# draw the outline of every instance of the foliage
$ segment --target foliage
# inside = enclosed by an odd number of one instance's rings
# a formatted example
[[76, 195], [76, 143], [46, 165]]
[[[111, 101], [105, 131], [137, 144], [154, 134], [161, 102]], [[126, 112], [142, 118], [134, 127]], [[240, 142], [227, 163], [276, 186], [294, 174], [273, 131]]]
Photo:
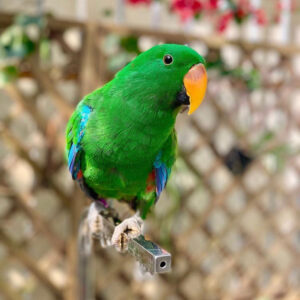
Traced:
[[250, 17], [252, 16], [260, 26], [266, 24], [266, 18], [265, 13], [263, 10], [252, 7], [249, 0], [241, 0], [237, 1], [237, 3], [231, 0], [227, 0], [227, 8], [223, 9], [221, 5], [219, 0], [173, 0], [172, 2], [171, 9], [180, 16], [181, 20], [184, 21], [188, 20], [192, 18], [199, 18], [200, 14], [217, 15], [218, 19], [217, 24], [217, 30], [221, 32], [225, 31], [231, 21], [235, 21], [237, 24], [241, 24]]
[[15, 18], [14, 23], [5, 30], [0, 36], [0, 87], [7, 83], [12, 81], [17, 78], [19, 72], [17, 71], [21, 62], [28, 57], [37, 49], [39, 49], [42, 59], [49, 55], [49, 44], [47, 44], [47, 39], [43, 35], [43, 30], [45, 27], [45, 18], [38, 16], [30, 16], [20, 15]]
[[5, 66], [1, 69], [0, 74], [0, 87], [3, 86], [8, 83], [14, 80], [18, 77], [18, 71], [16, 67], [17, 66], [10, 65], [9, 66]]
[[120, 44], [121, 48], [122, 48], [128, 52], [134, 53], [138, 55], [138, 54], [142, 53], [141, 52], [138, 45], [138, 39], [136, 37], [132, 36], [128, 36], [126, 37], [122, 37], [120, 40]]
[[268, 130], [261, 135], [257, 142], [252, 145], [252, 151], [255, 156], [261, 156], [264, 154], [270, 155], [274, 160], [276, 163], [276, 171], [281, 171], [284, 169], [287, 158], [291, 156], [296, 154], [297, 151], [293, 150], [287, 143], [276, 143], [276, 140], [277, 136], [275, 132]]
[[[178, 15], [181, 21], [185, 22], [191, 19], [199, 19], [202, 15], [215, 16], [218, 18], [216, 27], [219, 32], [225, 31], [231, 21], [235, 21], [237, 24], [241, 24], [251, 16], [259, 25], [265, 25], [267, 20], [265, 12], [261, 9], [254, 8], [251, 4], [249, 0], [237, 0], [239, 1], [227, 0], [225, 1], [225, 5], [221, 4], [221, 0], [172, 0], [171, 2], [170, 11]], [[127, 0], [127, 3], [136, 5], [140, 3], [149, 4], [152, 0]]]
[[[262, 26], [267, 24], [266, 12], [262, 9], [255, 8], [252, 4], [250, 0], [226, 0], [222, 2], [219, 0], [172, 0], [171, 2], [170, 11], [178, 15], [181, 21], [185, 22], [191, 19], [198, 19], [204, 15], [217, 17], [216, 28], [221, 33], [227, 29], [230, 22], [234, 22], [239, 25], [251, 17], [257, 24]], [[279, 22], [283, 8], [282, 0], [274, 0], [275, 12], [274, 16], [268, 22]], [[127, 3], [132, 5], [143, 4], [149, 4], [153, 1], [161, 1], [159, 0], [127, 0]], [[296, 0], [291, 0], [291, 10], [295, 11], [300, 8]]]
[[26, 33], [21, 26], [16, 25], [11, 27], [10, 27], [1, 35], [0, 40], [0, 57], [1, 61], [7, 59], [11, 59], [15, 58], [18, 59], [23, 58], [33, 52], [35, 47], [34, 43], [29, 37]]

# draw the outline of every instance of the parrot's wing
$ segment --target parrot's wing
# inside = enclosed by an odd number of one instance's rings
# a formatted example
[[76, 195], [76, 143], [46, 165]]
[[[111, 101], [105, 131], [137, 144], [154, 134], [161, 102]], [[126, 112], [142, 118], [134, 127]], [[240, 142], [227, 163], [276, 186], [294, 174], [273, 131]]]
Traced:
[[156, 158], [156, 159], [153, 166], [154, 168], [155, 175], [156, 195], [156, 202], [159, 198], [161, 193], [165, 187], [167, 183], [168, 178], [170, 174], [171, 170], [162, 160], [162, 152], [160, 151]]
[[148, 177], [147, 182], [146, 189], [142, 196], [142, 200], [144, 200], [140, 202], [140, 210], [142, 219], [145, 219], [151, 207], [157, 202], [159, 198], [161, 193], [165, 187], [171, 171], [171, 166], [169, 167], [166, 162], [162, 158], [162, 151], [160, 151], [156, 157], [155, 161], [154, 161], [152, 170]]
[[80, 156], [82, 148], [81, 142], [85, 132], [85, 128], [92, 110], [90, 106], [83, 104], [78, 107], [72, 116], [68, 124], [67, 129], [67, 149], [68, 167], [73, 179], [79, 179], [82, 177], [82, 173], [80, 165]]

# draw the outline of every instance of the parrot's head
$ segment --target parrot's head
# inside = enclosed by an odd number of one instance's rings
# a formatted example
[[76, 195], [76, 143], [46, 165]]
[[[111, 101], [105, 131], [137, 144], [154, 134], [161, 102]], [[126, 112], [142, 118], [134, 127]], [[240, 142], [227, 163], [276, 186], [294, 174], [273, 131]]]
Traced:
[[145, 109], [156, 111], [173, 112], [177, 113], [182, 105], [189, 105], [189, 109], [188, 114], [192, 114], [200, 105], [204, 97], [207, 84], [207, 77], [204, 58], [194, 50], [185, 45], [171, 44], [162, 44], [153, 47], [139, 55], [117, 74], [116, 78], [124, 82], [137, 97], [140, 105], [145, 104]]

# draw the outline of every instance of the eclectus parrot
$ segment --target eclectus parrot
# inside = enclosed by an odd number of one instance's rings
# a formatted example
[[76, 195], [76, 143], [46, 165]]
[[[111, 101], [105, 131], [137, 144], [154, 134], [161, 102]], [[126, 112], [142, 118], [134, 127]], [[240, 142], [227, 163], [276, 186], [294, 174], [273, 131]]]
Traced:
[[161, 44], [153, 47], [138, 56], [116, 74], [112, 80], [103, 86], [84, 97], [72, 115], [68, 123], [66, 133], [66, 147], [69, 170], [74, 180], [78, 181], [85, 193], [93, 199], [101, 202], [104, 207], [108, 206], [105, 198], [113, 198], [126, 201], [139, 213], [133, 217], [125, 220], [116, 227], [111, 242], [120, 250], [125, 238], [135, 237], [141, 233], [141, 218], [145, 219], [150, 208], [156, 203], [167, 183], [171, 170], [176, 158], [176, 134], [174, 126], [177, 114], [182, 110], [182, 106], [189, 106], [188, 114], [192, 114], [204, 99], [207, 83], [207, 77], [205, 67], [205, 60], [195, 51], [187, 46], [174, 44]]

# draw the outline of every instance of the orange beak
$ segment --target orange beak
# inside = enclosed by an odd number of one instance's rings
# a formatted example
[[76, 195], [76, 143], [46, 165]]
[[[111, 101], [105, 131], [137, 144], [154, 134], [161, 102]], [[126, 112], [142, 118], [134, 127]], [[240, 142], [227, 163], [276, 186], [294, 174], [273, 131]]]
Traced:
[[189, 115], [193, 113], [199, 106], [203, 100], [205, 95], [207, 84], [207, 75], [206, 70], [203, 64], [199, 63], [199, 64], [193, 66], [184, 77], [184, 84], [186, 91], [187, 94], [190, 98], [190, 107], [188, 113]]

